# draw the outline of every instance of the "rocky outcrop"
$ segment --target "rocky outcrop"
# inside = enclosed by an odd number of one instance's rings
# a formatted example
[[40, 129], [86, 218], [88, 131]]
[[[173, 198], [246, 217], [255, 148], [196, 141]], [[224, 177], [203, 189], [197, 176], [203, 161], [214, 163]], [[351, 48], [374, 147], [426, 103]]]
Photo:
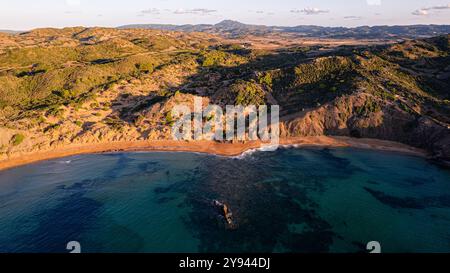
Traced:
[[284, 122], [281, 127], [281, 135], [285, 137], [330, 135], [337, 136], [349, 136], [359, 138], [373, 138], [394, 141], [406, 144], [429, 151], [430, 157], [443, 165], [450, 167], [450, 129], [434, 121], [432, 118], [414, 113], [400, 108], [396, 102], [388, 102], [367, 93], [361, 92], [354, 94], [340, 97], [333, 101], [316, 109], [304, 113], [300, 116], [288, 121]]

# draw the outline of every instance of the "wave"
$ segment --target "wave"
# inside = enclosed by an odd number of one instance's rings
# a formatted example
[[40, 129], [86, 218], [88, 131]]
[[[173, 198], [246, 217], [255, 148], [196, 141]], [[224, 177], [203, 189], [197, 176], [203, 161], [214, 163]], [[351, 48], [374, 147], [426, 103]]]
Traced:
[[280, 147], [283, 147], [283, 145], [262, 145], [261, 147], [253, 149], [250, 149], [244, 152], [237, 156], [232, 157], [232, 158], [237, 159], [243, 159], [248, 157], [256, 153], [261, 152], [273, 152], [277, 151]]
[[67, 160], [65, 161], [60, 161], [57, 163], [64, 164], [69, 164], [73, 161], [71, 160]]

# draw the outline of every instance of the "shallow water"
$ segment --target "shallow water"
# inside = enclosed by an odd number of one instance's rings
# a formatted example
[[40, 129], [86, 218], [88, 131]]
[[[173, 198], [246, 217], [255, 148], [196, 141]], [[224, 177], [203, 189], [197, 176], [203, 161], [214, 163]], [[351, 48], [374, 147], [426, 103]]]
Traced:
[[[86, 155], [48, 161], [0, 172], [0, 252], [67, 252], [66, 245], [69, 241], [79, 241], [83, 252], [326, 252], [362, 252], [369, 241], [380, 241], [383, 252], [450, 252], [450, 172], [439, 168], [420, 158], [392, 153], [352, 149], [283, 149], [272, 152], [259, 152], [240, 158], [229, 158], [189, 153], [125, 153]], [[229, 203], [238, 226], [237, 230], [228, 230], [211, 203], [215, 199]]]

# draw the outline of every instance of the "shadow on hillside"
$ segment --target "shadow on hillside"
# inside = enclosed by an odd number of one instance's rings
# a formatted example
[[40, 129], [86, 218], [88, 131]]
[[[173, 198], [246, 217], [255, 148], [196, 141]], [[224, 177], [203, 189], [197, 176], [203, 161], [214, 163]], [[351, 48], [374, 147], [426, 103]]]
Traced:
[[[280, 104], [281, 116], [285, 116], [300, 112], [305, 109], [314, 108], [332, 100], [342, 95], [353, 91], [353, 86], [347, 83], [336, 86], [330, 85], [330, 78], [327, 83], [318, 81], [312, 84], [305, 84], [301, 86], [294, 86], [295, 77], [295, 67], [301, 64], [310, 62], [318, 57], [308, 57], [308, 55], [316, 55], [315, 52], [297, 49], [283, 49], [264, 55], [250, 56], [251, 52], [244, 50], [230, 52], [251, 58], [248, 63], [230, 67], [222, 66], [200, 67], [198, 73], [187, 78], [179, 85], [169, 87], [164, 95], [153, 93], [146, 96], [135, 96], [123, 94], [113, 101], [113, 113], [107, 117], [107, 121], [116, 120], [130, 124], [135, 122], [140, 113], [158, 103], [163, 104], [178, 91], [183, 93], [202, 96], [211, 98], [211, 103], [222, 106], [235, 104], [236, 95], [229, 90], [232, 85], [241, 80], [259, 83], [265, 71], [271, 71], [277, 76], [273, 78], [273, 88], [263, 85], [267, 95], [266, 104]], [[333, 56], [346, 56], [353, 51], [353, 47], [341, 47], [332, 52], [321, 53], [322, 57]], [[347, 75], [350, 82], [358, 75]], [[225, 96], [216, 96], [221, 93], [225, 93]], [[320, 48], [314, 49], [320, 52]]]
[[[211, 103], [223, 106], [236, 104], [232, 93], [221, 102], [215, 95], [219, 92], [227, 92], [230, 86], [239, 80], [252, 81], [259, 83], [261, 72], [273, 70], [278, 76], [273, 79], [273, 89], [265, 88], [280, 106], [281, 118], [310, 109], [314, 109], [321, 105], [330, 102], [343, 95], [355, 92], [356, 88], [352, 83], [358, 80], [359, 74], [354, 70], [349, 70], [347, 74], [342, 75], [341, 84], [334, 84], [340, 78], [330, 78], [325, 81], [320, 80], [313, 84], [305, 84], [298, 86], [293, 86], [295, 79], [295, 67], [304, 63], [309, 63], [312, 59], [303, 52], [290, 51], [284, 50], [268, 55], [264, 55], [253, 58], [247, 63], [231, 67], [218, 66], [200, 68], [199, 72], [189, 77], [179, 85], [170, 87], [164, 95], [153, 93], [146, 96], [121, 95], [112, 103], [115, 105], [113, 113], [107, 118], [106, 123], [114, 127], [116, 121], [136, 125], [142, 113], [158, 104], [162, 105], [170, 99], [177, 91], [194, 95], [206, 96], [212, 99]], [[361, 137], [377, 138], [402, 142], [417, 147], [430, 147], [424, 143], [414, 143], [415, 135], [406, 132], [402, 126], [409, 127], [399, 120], [394, 123], [385, 124], [385, 120], [378, 128], [368, 128], [359, 130], [349, 127], [341, 131], [329, 130], [334, 134]], [[355, 49], [345, 46], [323, 56], [346, 56]], [[418, 118], [413, 116], [407, 123], [415, 129], [414, 121]], [[395, 130], [390, 130], [389, 126], [400, 127]], [[168, 113], [160, 113], [162, 117]]]

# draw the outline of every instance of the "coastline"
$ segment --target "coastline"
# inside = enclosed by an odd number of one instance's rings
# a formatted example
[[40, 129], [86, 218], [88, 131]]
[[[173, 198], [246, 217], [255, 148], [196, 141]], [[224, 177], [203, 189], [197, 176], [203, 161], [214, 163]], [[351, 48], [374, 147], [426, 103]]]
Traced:
[[[114, 152], [152, 151], [181, 152], [193, 152], [220, 155], [221, 156], [238, 156], [250, 150], [262, 148], [266, 145], [260, 141], [251, 141], [243, 143], [221, 143], [210, 141], [191, 141], [158, 140], [154, 141], [111, 142], [108, 143], [77, 144], [31, 153], [12, 156], [8, 159], [0, 161], [0, 171], [41, 161], [66, 157], [75, 155]], [[426, 151], [403, 144], [395, 142], [373, 139], [358, 139], [347, 137], [315, 136], [317, 137], [302, 137], [280, 138], [280, 145], [284, 146], [307, 147], [325, 147], [340, 148], [351, 147], [365, 149], [396, 152], [423, 157], [427, 156]]]

